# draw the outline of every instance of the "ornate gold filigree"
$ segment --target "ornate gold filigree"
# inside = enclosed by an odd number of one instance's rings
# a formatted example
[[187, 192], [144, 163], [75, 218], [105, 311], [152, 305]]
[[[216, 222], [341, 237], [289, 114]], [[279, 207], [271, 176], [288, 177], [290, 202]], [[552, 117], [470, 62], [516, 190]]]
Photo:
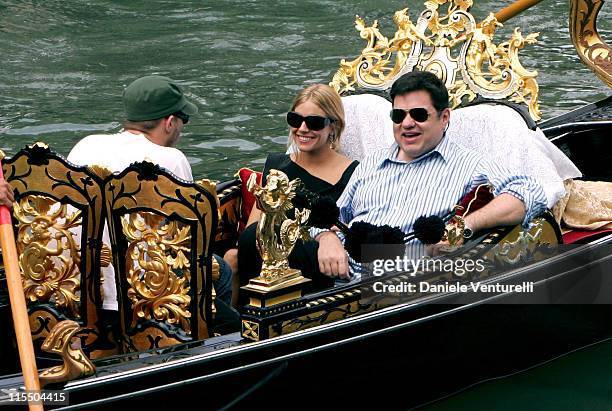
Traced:
[[[308, 235], [305, 226], [311, 210], [295, 210], [295, 219], [288, 219], [285, 213], [293, 207], [291, 200], [295, 197], [295, 191], [301, 183], [299, 179], [289, 181], [287, 175], [278, 170], [272, 169], [267, 177], [266, 186], [262, 187], [256, 183], [256, 176], [252, 173], [247, 183], [247, 188], [255, 195], [258, 207], [263, 212], [257, 228], [257, 245], [263, 261], [262, 265], [261, 276], [268, 281], [278, 280], [295, 271], [288, 266], [288, 257], [298, 239], [307, 239]], [[277, 239], [275, 228], [280, 223], [280, 243]]]
[[526, 261], [532, 255], [535, 250], [536, 246], [540, 243], [540, 239], [543, 231], [544, 219], [534, 219], [529, 230], [521, 230], [518, 234], [516, 241], [503, 241], [496, 245], [492, 250], [493, 258], [506, 264], [515, 264], [521, 261]]
[[258, 323], [247, 320], [242, 320], [242, 336], [245, 338], [255, 341], [259, 341], [259, 325]]
[[[103, 333], [99, 328], [96, 307], [100, 305], [98, 258], [103, 219], [102, 206], [102, 180], [87, 168], [73, 166], [43, 143], [36, 143], [21, 150], [2, 164], [5, 178], [14, 189], [16, 200], [15, 213], [20, 261], [28, 304], [28, 308], [33, 337], [37, 339], [48, 335], [52, 326], [59, 321], [67, 319], [75, 320], [86, 328], [81, 337], [91, 358], [110, 354], [110, 339], [100, 344], [96, 343]], [[98, 349], [104, 345], [105, 350]]]
[[154, 318], [159, 321], [165, 321], [171, 324], [179, 324], [186, 333], [191, 333], [189, 319], [191, 314], [188, 308], [191, 300], [189, 295], [190, 285], [190, 263], [187, 257], [190, 251], [190, 238], [189, 227], [181, 226], [177, 221], [170, 221], [163, 217], [149, 212], [132, 213], [121, 219], [124, 234], [129, 242], [127, 253], [126, 267], [128, 274], [127, 280], [130, 286], [127, 292], [133, 306], [132, 327], [141, 319], [149, 319]]
[[606, 44], [598, 33], [596, 24], [598, 14], [604, 4], [604, 0], [570, 0], [570, 34], [575, 47], [582, 61], [600, 78], [610, 87], [612, 87], [612, 48]]
[[[477, 95], [492, 99], [504, 99], [527, 104], [531, 115], [537, 121], [541, 116], [537, 102], [539, 90], [536, 80], [537, 72], [526, 70], [519, 61], [518, 53], [525, 45], [535, 43], [538, 33], [523, 37], [517, 27], [509, 41], [496, 45], [493, 40], [496, 29], [501, 26], [492, 13], [478, 25], [469, 11], [472, 0], [432, 0], [424, 2], [426, 8], [420, 15], [416, 24], [411, 23], [407, 8], [396, 12], [393, 17], [397, 30], [391, 41], [380, 33], [377, 20], [369, 28], [363, 19], [357, 16], [355, 26], [367, 43], [359, 57], [351, 61], [341, 60], [339, 69], [334, 76], [330, 85], [342, 95], [359, 87], [378, 90], [387, 90], [399, 76], [415, 69], [430, 71], [443, 80], [449, 90], [450, 103], [453, 108], [475, 99]], [[441, 5], [449, 5], [444, 15], [440, 14]]]
[[39, 378], [42, 386], [52, 383], [57, 383], [93, 375], [96, 369], [92, 362], [89, 360], [80, 347], [76, 348], [71, 345], [73, 339], [80, 328], [77, 322], [70, 320], [65, 320], [60, 322], [55, 326], [42, 344], [42, 350], [49, 353], [60, 355], [64, 362], [61, 366], [52, 367], [41, 372]]
[[346, 303], [337, 305], [338, 306], [327, 307], [323, 310], [304, 315], [281, 322], [271, 327], [270, 338], [279, 335], [283, 335], [297, 331], [307, 329], [316, 326], [333, 322], [369, 312], [380, 307], [374, 304], [361, 304], [359, 300]]
[[58, 203], [54, 199], [44, 196], [28, 196], [14, 204], [14, 214], [20, 223], [17, 238], [17, 247], [25, 295], [29, 301], [52, 302], [58, 307], [67, 308], [74, 317], [79, 318], [80, 288], [80, 247], [75, 241], [73, 232], [81, 230], [81, 211]]

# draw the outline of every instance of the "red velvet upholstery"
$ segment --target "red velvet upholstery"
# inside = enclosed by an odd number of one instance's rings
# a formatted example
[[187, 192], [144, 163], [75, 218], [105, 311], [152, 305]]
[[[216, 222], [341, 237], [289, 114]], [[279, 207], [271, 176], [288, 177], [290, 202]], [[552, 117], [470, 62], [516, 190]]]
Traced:
[[492, 191], [492, 186], [485, 184], [483, 184], [478, 186], [473, 189], [462, 198], [458, 204], [462, 208], [458, 208], [456, 214], [460, 216], [464, 216], [464, 214], [473, 212], [481, 208], [491, 201], [494, 197]]
[[246, 224], [248, 220], [250, 213], [255, 202], [255, 199], [252, 193], [247, 190], [246, 184], [251, 174], [255, 173], [257, 176], [257, 183], [261, 185], [262, 173], [246, 168], [241, 168], [238, 172], [238, 176], [242, 183], [241, 188], [241, 195], [242, 199], [241, 208], [241, 212], [238, 229], [238, 233], [242, 233], [246, 227]]
[[[492, 188], [487, 185], [482, 185], [475, 188], [465, 195], [458, 204], [464, 208], [457, 210], [457, 215], [463, 216], [468, 206], [469, 206], [469, 212], [473, 212], [481, 208], [493, 199]], [[607, 234], [612, 233], [612, 229], [602, 229], [598, 230], [573, 230], [563, 234], [563, 244], [581, 244], [589, 242], [601, 237]]]
[[573, 230], [563, 234], [563, 244], [582, 244], [596, 239], [603, 236], [608, 233], [612, 233], [612, 229], [602, 229], [598, 230]]

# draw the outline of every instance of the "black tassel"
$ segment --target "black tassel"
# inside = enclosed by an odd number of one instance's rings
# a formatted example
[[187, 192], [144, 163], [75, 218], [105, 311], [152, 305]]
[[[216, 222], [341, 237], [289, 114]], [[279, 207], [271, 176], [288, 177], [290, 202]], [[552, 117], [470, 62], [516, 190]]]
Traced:
[[443, 219], [435, 215], [433, 215], [428, 217], [422, 216], [416, 220], [413, 226], [413, 232], [415, 237], [424, 244], [435, 244], [441, 241], [445, 232], [445, 223]]
[[[376, 259], [394, 259], [399, 256], [403, 256], [405, 251], [404, 239], [405, 235], [399, 228], [387, 226], [377, 226], [364, 222], [357, 222], [352, 224], [346, 236], [345, 248], [351, 257], [356, 261], [362, 263], [370, 262]], [[371, 255], [367, 256], [362, 255], [362, 246], [369, 246], [379, 245], [384, 245], [384, 247], [378, 247], [376, 255]]]
[[335, 225], [339, 218], [339, 209], [333, 199], [328, 196], [322, 196], [314, 199], [311, 203], [311, 213], [309, 219], [309, 224], [315, 227], [329, 229]]

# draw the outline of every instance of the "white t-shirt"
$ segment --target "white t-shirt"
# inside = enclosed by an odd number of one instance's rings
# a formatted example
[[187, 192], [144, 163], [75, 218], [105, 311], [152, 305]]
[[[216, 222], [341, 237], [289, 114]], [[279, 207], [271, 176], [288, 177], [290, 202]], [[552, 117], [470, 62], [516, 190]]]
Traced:
[[99, 165], [104, 166], [115, 172], [119, 172], [125, 169], [133, 162], [142, 161], [146, 159], [165, 168], [181, 179], [193, 181], [191, 167], [185, 155], [179, 150], [175, 148], [161, 146], [151, 142], [144, 134], [134, 134], [125, 130], [116, 134], [106, 135], [91, 135], [84, 138], [75, 145], [68, 156], [68, 161], [78, 165]]
[[[75, 145], [68, 156], [67, 161], [77, 165], [101, 165], [115, 172], [120, 172], [134, 162], [148, 160], [165, 168], [181, 179], [193, 181], [191, 167], [185, 155], [176, 148], [160, 146], [152, 142], [142, 134], [134, 134], [125, 130], [116, 134], [108, 135], [91, 135], [84, 138]], [[115, 282], [115, 273], [113, 265], [102, 267], [103, 287], [103, 308], [109, 310], [118, 310]], [[103, 234], [103, 241], [107, 246], [111, 244], [107, 227], [105, 226]], [[80, 232], [75, 240], [80, 242]]]

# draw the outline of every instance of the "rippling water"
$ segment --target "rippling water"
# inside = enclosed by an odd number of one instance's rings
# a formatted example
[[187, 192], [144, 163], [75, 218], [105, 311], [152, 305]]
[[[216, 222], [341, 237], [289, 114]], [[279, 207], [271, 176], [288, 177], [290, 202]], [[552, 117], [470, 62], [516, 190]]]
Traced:
[[[39, 140], [49, 143], [53, 149], [65, 155], [78, 140], [88, 134], [117, 131], [122, 116], [121, 91], [132, 79], [149, 74], [163, 74], [179, 80], [200, 107], [200, 113], [187, 126], [178, 147], [187, 154], [196, 176], [226, 180], [241, 166], [260, 167], [268, 152], [284, 151], [287, 133], [283, 116], [296, 92], [309, 82], [329, 82], [341, 58], [355, 58], [364, 44], [353, 26], [355, 13], [365, 18], [369, 24], [378, 18], [383, 35], [392, 36], [396, 28], [391, 19], [394, 11], [409, 6], [413, 22], [423, 8], [421, 2], [358, 0], [228, 0], [204, 1], [131, 0], [127, 2], [104, 0], [14, 0], [0, 2], [0, 148], [10, 155], [26, 144]], [[507, 22], [496, 38], [506, 39], [514, 26], [521, 26], [523, 33], [540, 31], [539, 43], [529, 47], [523, 58], [524, 67], [540, 71], [541, 107], [544, 119], [561, 114], [579, 105], [606, 97], [610, 92], [579, 60], [570, 41], [567, 25], [568, 1], [546, 0], [528, 12]], [[507, 5], [509, 1], [477, 1], [472, 10], [479, 20]], [[608, 4], [600, 14], [600, 32], [612, 40], [611, 13]]]

